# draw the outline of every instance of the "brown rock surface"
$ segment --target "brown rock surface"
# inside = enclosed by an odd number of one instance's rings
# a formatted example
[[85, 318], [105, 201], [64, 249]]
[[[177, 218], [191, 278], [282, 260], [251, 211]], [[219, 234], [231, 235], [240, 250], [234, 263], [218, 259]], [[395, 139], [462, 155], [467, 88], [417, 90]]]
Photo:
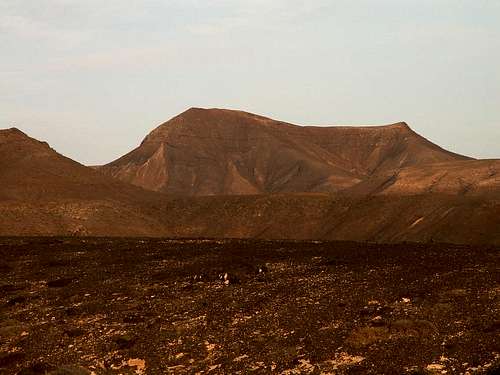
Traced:
[[385, 242], [430, 241], [461, 243], [500, 243], [499, 160], [474, 160], [444, 151], [413, 132], [404, 124], [381, 127], [350, 128], [299, 127], [236, 111], [191, 109], [153, 131], [138, 149], [102, 169], [133, 183], [152, 183], [148, 187], [161, 192], [145, 190], [86, 167], [57, 153], [46, 144], [33, 139], [16, 129], [0, 130], [0, 235], [53, 235], [217, 237], [284, 239], [328, 239]]
[[39, 234], [83, 234], [140, 235], [158, 233], [161, 229], [154, 214], [149, 208], [156, 199], [156, 195], [144, 190], [105, 176], [98, 172], [61, 155], [50, 148], [48, 144], [31, 138], [16, 128], [0, 130], [0, 235]]
[[472, 160], [466, 157], [448, 152], [415, 133], [404, 122], [386, 126], [360, 127], [333, 127], [297, 126], [244, 112], [230, 110], [192, 108], [154, 129], [136, 149], [115, 161], [102, 167], [102, 172], [147, 189], [177, 194], [190, 195], [247, 194], [287, 192], [337, 192], [354, 186], [375, 175], [393, 173], [403, 168], [412, 167], [418, 168], [431, 163], [445, 163]]
[[451, 195], [469, 195], [488, 197], [500, 197], [500, 160], [468, 160], [428, 164], [420, 166], [411, 166], [391, 171], [387, 171], [371, 177], [351, 188], [346, 193], [357, 195], [382, 194], [401, 195], [407, 195], [435, 193], [441, 193]]

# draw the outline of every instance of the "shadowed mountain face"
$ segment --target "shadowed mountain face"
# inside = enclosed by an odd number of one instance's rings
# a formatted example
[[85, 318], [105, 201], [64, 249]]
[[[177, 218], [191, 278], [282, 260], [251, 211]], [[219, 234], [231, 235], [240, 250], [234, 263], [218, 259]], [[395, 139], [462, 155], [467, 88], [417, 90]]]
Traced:
[[192, 108], [154, 129], [135, 150], [115, 161], [102, 167], [102, 172], [147, 189], [169, 193], [188, 195], [251, 194], [286, 192], [335, 192], [347, 190], [376, 176], [389, 176], [399, 170], [411, 167], [419, 168], [430, 163], [446, 163], [472, 160], [444, 150], [415, 133], [404, 123], [374, 127], [302, 127], [239, 111]]
[[500, 197], [481, 197], [469, 195], [430, 194], [400, 196], [384, 195], [361, 197], [338, 196], [322, 193], [297, 194], [296, 193], [277, 194], [189, 197], [169, 200], [166, 210], [168, 217], [167, 225], [170, 236], [180, 237], [237, 238], [338, 240], [365, 241], [385, 243], [408, 241], [424, 242], [428, 241], [477, 244], [484, 243], [500, 244]]

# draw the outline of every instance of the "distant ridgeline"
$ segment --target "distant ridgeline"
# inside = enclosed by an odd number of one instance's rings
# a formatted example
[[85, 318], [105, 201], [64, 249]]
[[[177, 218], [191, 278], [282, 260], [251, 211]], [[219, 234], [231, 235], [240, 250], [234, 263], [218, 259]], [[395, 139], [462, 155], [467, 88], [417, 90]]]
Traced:
[[289, 239], [331, 239], [388, 242], [409, 241], [433, 241], [500, 244], [500, 160], [477, 160], [446, 151], [412, 131], [405, 123], [368, 127], [336, 127], [298, 126], [240, 111], [192, 108], [161, 125], [150, 133], [136, 149], [106, 165], [93, 168], [86, 167], [55, 152], [46, 143], [35, 140], [16, 129], [0, 130], [0, 235], [68, 235], [219, 237], [249, 237]]

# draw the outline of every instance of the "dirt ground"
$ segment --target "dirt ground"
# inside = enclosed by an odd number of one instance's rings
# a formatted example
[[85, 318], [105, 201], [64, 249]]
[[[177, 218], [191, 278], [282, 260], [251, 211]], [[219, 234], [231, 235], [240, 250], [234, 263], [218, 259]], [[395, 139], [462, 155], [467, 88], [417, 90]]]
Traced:
[[357, 243], [232, 240], [196, 240], [76, 238], [2, 238], [0, 242], [0, 374], [9, 374], [248, 374], [500, 374], [500, 252], [498, 247], [433, 244], [378, 245]]

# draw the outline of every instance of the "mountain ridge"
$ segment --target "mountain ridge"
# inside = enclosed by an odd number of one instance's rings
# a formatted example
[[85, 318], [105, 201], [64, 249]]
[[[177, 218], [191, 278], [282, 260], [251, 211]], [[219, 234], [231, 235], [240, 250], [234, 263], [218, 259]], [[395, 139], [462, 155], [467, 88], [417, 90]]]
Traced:
[[444, 150], [416, 133], [404, 122], [380, 126], [300, 126], [241, 111], [218, 109], [191, 108], [154, 129], [144, 139], [138, 147], [120, 158], [99, 168], [104, 173], [147, 189], [169, 193], [191, 195], [245, 194], [310, 191], [337, 192], [352, 187], [367, 177], [381, 171], [391, 170], [408, 165], [457, 160], [473, 160], [471, 158]]
[[[427, 241], [483, 244], [500, 244], [500, 160], [478, 160], [446, 152], [413, 132], [407, 125], [399, 124], [359, 132], [351, 127], [334, 128], [333, 135], [319, 127], [302, 128], [262, 117], [225, 111], [222, 119], [216, 111], [215, 120], [205, 121], [197, 109], [173, 121], [182, 125], [172, 127], [170, 122], [158, 132], [161, 137], [152, 139], [118, 160], [135, 168], [124, 168], [123, 173], [132, 171], [146, 182], [157, 183], [151, 191], [113, 177], [101, 168], [87, 167], [59, 154], [46, 143], [32, 138], [15, 128], [0, 131], [0, 235], [155, 236], [160, 237], [299, 239], [364, 241], [377, 242]], [[177, 188], [164, 192], [161, 187], [173, 178]], [[193, 142], [189, 135], [202, 135]], [[226, 135], [231, 135], [230, 142], [223, 141]]]

